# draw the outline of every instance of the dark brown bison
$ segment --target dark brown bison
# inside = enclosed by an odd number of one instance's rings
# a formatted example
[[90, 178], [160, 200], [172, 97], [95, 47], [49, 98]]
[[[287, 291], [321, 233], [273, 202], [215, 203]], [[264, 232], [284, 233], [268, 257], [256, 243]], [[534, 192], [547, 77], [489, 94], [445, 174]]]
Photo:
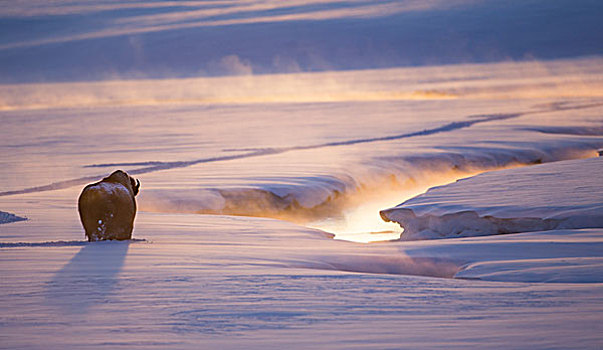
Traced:
[[131, 177], [123, 171], [117, 170], [109, 176], [98, 182], [86, 186], [79, 197], [78, 206], [80, 216], [88, 241], [111, 240], [124, 240], [131, 239], [134, 220], [137, 208], [135, 198], [139, 191], [140, 182]]

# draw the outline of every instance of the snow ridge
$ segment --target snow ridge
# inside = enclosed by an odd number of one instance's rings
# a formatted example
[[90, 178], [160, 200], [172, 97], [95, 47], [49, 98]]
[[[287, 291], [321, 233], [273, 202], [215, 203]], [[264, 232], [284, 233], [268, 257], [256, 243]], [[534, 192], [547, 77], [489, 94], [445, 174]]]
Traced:
[[[430, 129], [396, 135], [373, 138], [366, 138], [336, 142], [324, 143], [306, 146], [300, 146], [277, 148], [268, 148], [256, 150], [241, 154], [218, 157], [204, 158], [187, 161], [157, 162], [127, 163], [114, 163], [88, 165], [84, 167], [109, 167], [122, 166], [141, 165], [145, 167], [128, 171], [132, 175], [138, 175], [163, 170], [187, 167], [199, 164], [206, 163], [235, 160], [279, 154], [294, 151], [309, 150], [340, 146], [347, 146], [366, 143], [397, 140], [420, 136], [424, 136], [466, 128], [470, 127], [476, 124], [515, 118], [528, 113], [512, 113], [508, 114], [500, 114], [468, 116], [468, 120], [451, 122], [441, 126]], [[85, 183], [90, 180], [103, 176], [98, 175], [57, 182], [48, 185], [35, 187], [12, 191], [0, 192], [0, 196], [4, 196], [62, 189]], [[584, 108], [584, 106], [577, 106], [576, 108]]]

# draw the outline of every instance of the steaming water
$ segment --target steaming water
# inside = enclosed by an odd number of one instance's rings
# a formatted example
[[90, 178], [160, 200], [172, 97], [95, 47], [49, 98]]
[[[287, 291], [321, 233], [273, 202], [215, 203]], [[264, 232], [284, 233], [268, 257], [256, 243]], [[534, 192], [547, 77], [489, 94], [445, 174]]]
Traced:
[[139, 201], [140, 211], [261, 216], [283, 219], [335, 233], [337, 238], [364, 241], [396, 239], [402, 230], [394, 224], [381, 222], [378, 211], [395, 205], [435, 185], [439, 185], [486, 170], [593, 155], [603, 144], [601, 133], [601, 84], [603, 73], [600, 58], [541, 63], [493, 64], [346, 72], [169, 80], [144, 80], [89, 83], [4, 86], [4, 110], [0, 115], [2, 128], [0, 169], [2, 208], [11, 212], [10, 198], [47, 191], [78, 188], [119, 168], [139, 177], [143, 185]]

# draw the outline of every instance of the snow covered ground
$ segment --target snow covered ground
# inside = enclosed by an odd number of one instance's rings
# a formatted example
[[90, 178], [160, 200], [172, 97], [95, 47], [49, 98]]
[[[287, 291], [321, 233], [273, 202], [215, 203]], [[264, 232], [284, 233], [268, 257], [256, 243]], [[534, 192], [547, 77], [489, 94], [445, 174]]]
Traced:
[[[84, 238], [74, 205], [81, 186], [59, 190], [4, 196], [2, 207], [31, 219], [2, 226], [2, 290], [3, 346], [10, 348], [122, 348], [143, 347], [168, 348], [197, 348], [200, 342], [215, 347], [371, 347], [376, 348], [404, 346], [430, 348], [459, 348], [478, 343], [500, 348], [525, 344], [536, 347], [566, 347], [597, 348], [601, 343], [599, 321], [601, 313], [601, 230], [561, 231], [432, 242], [361, 245], [332, 240], [302, 227], [271, 220], [236, 217], [141, 212], [138, 218], [135, 235], [147, 242], [87, 244], [77, 241]], [[157, 197], [193, 173], [174, 170], [140, 175], [144, 186]], [[188, 211], [171, 203], [196, 206], [207, 201], [191, 192], [170, 192], [169, 211]], [[448, 277], [474, 278], [508, 282], [502, 283], [455, 280]], [[158, 206], [158, 199], [141, 199], [141, 205]], [[412, 277], [407, 275], [437, 276], [442, 278]], [[540, 282], [563, 282], [554, 285]], [[66, 243], [45, 243], [61, 240]]]
[[[2, 347], [7, 348], [147, 348], [168, 349], [197, 348], [201, 345], [211, 348], [357, 348], [409, 347], [414, 348], [465, 348], [473, 344], [487, 344], [488, 348], [528, 347], [547, 348], [596, 348], [602, 343], [600, 315], [603, 310], [600, 270], [590, 270], [591, 280], [568, 272], [558, 280], [538, 273], [539, 264], [554, 268], [553, 262], [580, 268], [575, 257], [600, 256], [602, 230], [545, 234], [523, 234], [478, 238], [366, 245], [328, 239], [321, 233], [276, 220], [238, 217], [142, 213], [137, 220], [136, 234], [147, 241], [120, 242], [2, 245]], [[451, 278], [461, 263], [474, 262], [458, 277], [489, 279], [490, 266], [478, 264], [502, 262], [511, 265], [508, 261], [530, 265], [531, 270], [521, 269], [521, 277], [513, 276], [513, 270], [491, 278], [506, 283]], [[58, 224], [42, 223], [45, 233], [80, 232], [79, 222], [73, 217]], [[2, 226], [3, 235], [33, 228], [24, 222]], [[525, 283], [526, 277], [534, 282], [552, 281], [561, 283]], [[437, 275], [441, 277], [419, 277], [412, 274]]]
[[[538, 174], [571, 171], [565, 179], [575, 184], [574, 173], [589, 176], [589, 196], [570, 199], [574, 205], [595, 203], [600, 189], [595, 174], [600, 162], [596, 150], [603, 146], [601, 100], [593, 96], [532, 98], [499, 95], [487, 98], [438, 98], [365, 101], [207, 104], [178, 103], [49, 108], [15, 108], [3, 112], [1, 209], [29, 219], [0, 225], [2, 348], [43, 348], [198, 348], [200, 343], [211, 348], [465, 348], [469, 346], [551, 348], [598, 348], [601, 343], [603, 229], [562, 230], [443, 240], [355, 243], [342, 240], [370, 241], [396, 238], [401, 231], [383, 224], [378, 213], [432, 187], [491, 169], [512, 168], [452, 184], [450, 188], [486, 178], [506, 186], [507, 174], [524, 174], [525, 185], [543, 180]], [[83, 184], [99, 179], [116, 168], [124, 168], [142, 181], [133, 242], [85, 243], [75, 204]], [[478, 66], [468, 72], [495, 71], [500, 65]], [[475, 196], [458, 196], [459, 205], [473, 201]], [[590, 159], [557, 163], [549, 162], [584, 157]], [[370, 74], [392, 77], [391, 70]], [[532, 209], [516, 201], [518, 211]], [[96, 88], [95, 82], [78, 88]], [[231, 216], [227, 213], [268, 217]], [[516, 166], [547, 163], [523, 168]]]
[[[603, 341], [603, 229], [600, 224], [602, 188], [597, 150], [603, 147], [603, 61], [601, 47], [601, 4], [589, 1], [476, 2], [472, 1], [278, 1], [90, 2], [14, 1], [0, 9], [0, 128], [0, 349], [174, 349], [325, 348], [332, 349], [601, 348]], [[124, 169], [142, 182], [132, 242], [86, 242], [76, 209], [80, 189], [117, 169]], [[536, 220], [562, 220], [555, 226], [521, 225], [513, 234], [409, 241], [415, 227], [383, 222], [378, 212], [385, 209], [392, 220], [408, 206], [418, 215], [433, 214], [429, 229], [445, 214], [456, 220], [459, 210], [475, 214], [467, 220], [447, 222], [437, 236], [474, 234], [475, 216], [491, 216], [504, 220], [527, 216]], [[480, 234], [500, 233], [499, 225]]]

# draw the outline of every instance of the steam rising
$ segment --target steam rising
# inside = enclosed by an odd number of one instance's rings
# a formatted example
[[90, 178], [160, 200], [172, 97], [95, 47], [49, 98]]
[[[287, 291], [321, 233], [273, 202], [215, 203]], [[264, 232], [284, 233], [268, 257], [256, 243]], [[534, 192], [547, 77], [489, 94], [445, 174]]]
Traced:
[[[395, 238], [400, 232], [399, 228], [381, 222], [378, 212], [430, 187], [453, 181], [457, 178], [488, 170], [591, 155], [602, 144], [596, 137], [601, 127], [596, 118], [584, 116], [602, 105], [596, 97], [603, 96], [603, 58], [562, 61], [458, 65], [361, 71], [252, 75], [253, 68], [241, 57], [232, 55], [216, 63], [223, 69], [242, 75], [226, 77], [152, 80], [120, 80], [95, 82], [0, 85], [0, 108], [16, 116], [30, 114], [44, 122], [41, 129], [49, 133], [30, 146], [45, 149], [48, 143], [59, 142], [65, 152], [76, 152], [81, 169], [78, 175], [72, 175], [73, 159], [68, 166], [56, 167], [56, 158], [39, 157], [24, 172], [38, 173], [51, 166], [63, 171], [60, 177], [49, 174], [47, 184], [34, 183], [24, 188], [22, 178], [6, 187], [0, 197], [73, 187], [101, 178], [100, 169], [123, 166], [133, 176], [186, 168], [185, 179], [173, 183], [194, 185], [174, 188], [163, 188], [164, 176], [143, 191], [140, 198], [141, 209], [147, 211], [259, 216], [284, 219], [343, 234], [370, 233], [359, 240], [373, 240], [378, 236], [369, 232], [382, 232], [381, 239]], [[132, 108], [126, 124], [122, 115], [102, 106], [145, 106], [163, 106], [165, 108]], [[28, 110], [62, 108], [50, 113], [56, 114], [63, 129], [50, 128], [45, 113]], [[150, 136], [167, 141], [164, 148], [138, 151]], [[22, 140], [7, 134], [5, 148], [19, 150]], [[86, 146], [73, 151], [68, 139], [81, 137]], [[217, 183], [202, 180], [207, 172], [220, 179]], [[449, 116], [445, 106], [465, 106]], [[428, 113], [424, 124], [419, 113]], [[375, 105], [383, 107], [383, 113], [374, 110]], [[135, 158], [123, 150], [135, 150]], [[567, 115], [582, 113], [574, 120]], [[175, 118], [166, 122], [164, 114]], [[83, 108], [91, 108], [81, 117]], [[533, 140], [525, 144], [527, 134]]]
[[[598, 58], [564, 61], [459, 65], [345, 72], [301, 73], [270, 75], [251, 75], [252, 67], [243, 59], [234, 55], [225, 57], [215, 65], [230, 73], [244, 75], [227, 77], [150, 80], [121, 80], [81, 83], [61, 83], [4, 85], [0, 86], [0, 110], [52, 108], [71, 108], [124, 105], [205, 104], [294, 103], [325, 102], [463, 99], [513, 99], [534, 98], [603, 97], [603, 59]], [[434, 77], [426, 81], [425, 76]], [[484, 77], [476, 81], [475, 76]]]

